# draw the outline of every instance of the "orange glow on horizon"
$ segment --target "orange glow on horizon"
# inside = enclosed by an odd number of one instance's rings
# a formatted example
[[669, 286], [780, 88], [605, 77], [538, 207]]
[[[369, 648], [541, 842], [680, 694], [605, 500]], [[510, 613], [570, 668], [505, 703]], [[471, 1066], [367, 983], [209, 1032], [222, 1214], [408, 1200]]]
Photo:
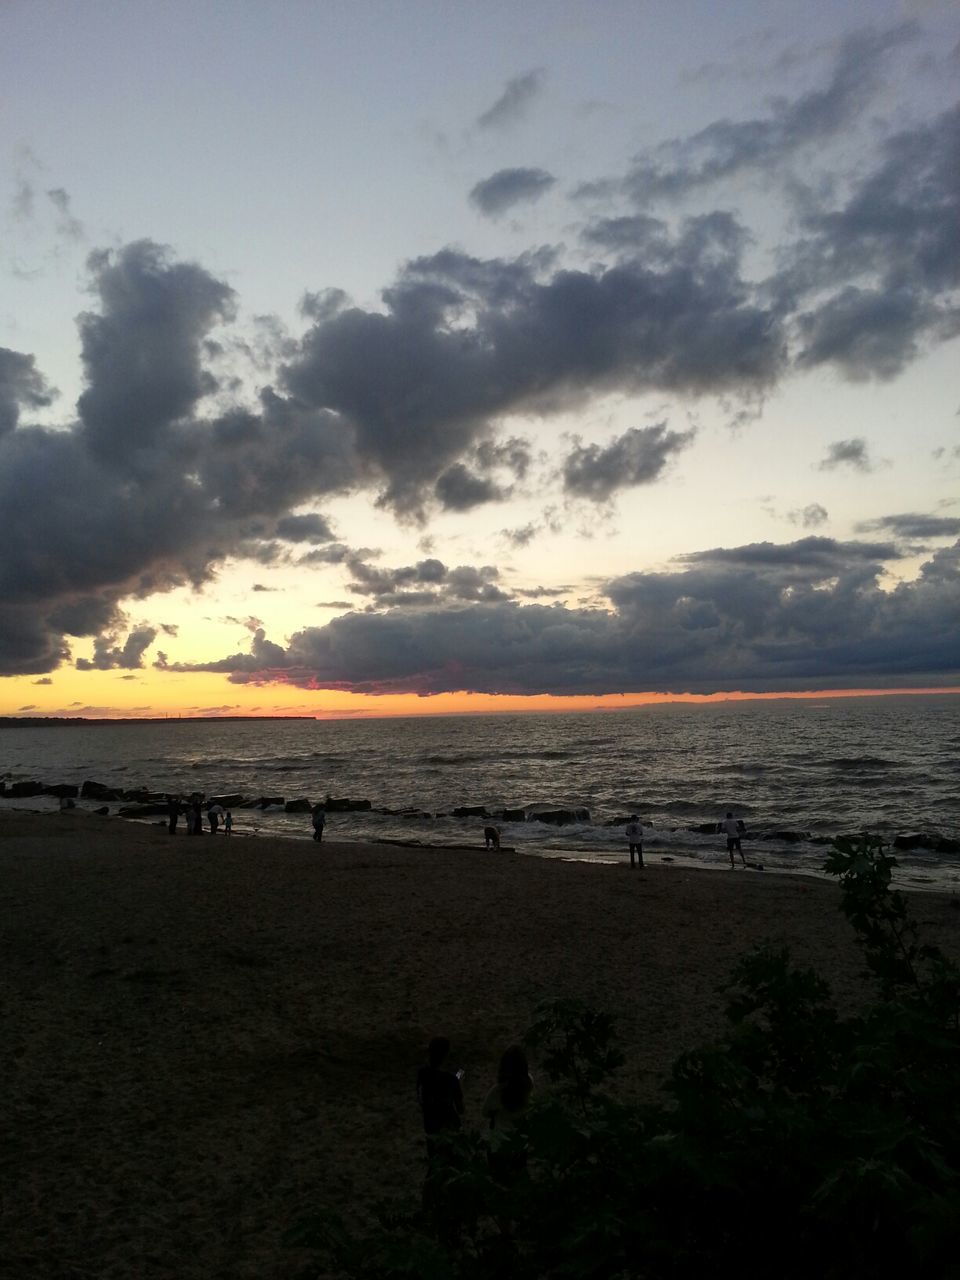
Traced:
[[[735, 702], [788, 700], [821, 701], [850, 698], [958, 694], [960, 687], [921, 687], [752, 692], [743, 690], [708, 694], [645, 692], [583, 696], [484, 694], [461, 692], [423, 696], [410, 693], [367, 695], [338, 690], [307, 691], [290, 685], [232, 686], [221, 677], [204, 674], [181, 676], [167, 682], [144, 674], [147, 678], [118, 687], [116, 675], [89, 672], [82, 682], [86, 700], [66, 702], [58, 682], [47, 687], [28, 689], [32, 697], [26, 702], [26, 682], [21, 678], [10, 682], [5, 691], [14, 695], [5, 707], [0, 703], [0, 716], [117, 719], [155, 719], [189, 717], [216, 719], [234, 715], [266, 718], [304, 716], [319, 719], [368, 719], [388, 717], [610, 711], [669, 704], [706, 705]], [[72, 694], [80, 690], [75, 676], [69, 681]]]

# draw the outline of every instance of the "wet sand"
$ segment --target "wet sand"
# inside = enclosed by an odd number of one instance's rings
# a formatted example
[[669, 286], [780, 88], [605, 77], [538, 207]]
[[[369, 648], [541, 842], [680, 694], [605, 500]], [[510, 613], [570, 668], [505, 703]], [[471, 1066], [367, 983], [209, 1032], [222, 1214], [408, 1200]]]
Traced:
[[[197, 837], [80, 813], [34, 815], [0, 810], [0, 1046], [4, 1069], [0, 1272], [13, 1277], [277, 1280], [294, 1272], [300, 1257], [281, 1245], [282, 1232], [301, 1214], [321, 1206], [349, 1211], [358, 1201], [420, 1186], [421, 1136], [411, 1085], [428, 1038], [448, 1034], [464, 1077], [468, 1120], [476, 1118], [502, 1049], [526, 1028], [539, 1001], [558, 994], [578, 996], [616, 1015], [627, 1060], [620, 1091], [651, 1098], [674, 1056], [720, 1030], [723, 997], [718, 991], [738, 955], [758, 940], [771, 939], [828, 976], [845, 1005], [862, 998], [861, 963], [832, 883], [746, 871], [710, 872], [654, 865], [644, 872], [493, 853], [241, 837]], [[956, 954], [959, 915], [945, 896], [925, 892], [910, 899], [927, 938]]]

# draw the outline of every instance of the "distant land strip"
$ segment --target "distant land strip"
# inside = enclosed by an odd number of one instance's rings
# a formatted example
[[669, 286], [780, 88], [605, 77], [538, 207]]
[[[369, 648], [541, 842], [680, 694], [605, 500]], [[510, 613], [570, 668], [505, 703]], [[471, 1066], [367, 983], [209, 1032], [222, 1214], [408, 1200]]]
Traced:
[[203, 716], [172, 716], [99, 718], [72, 717], [0, 717], [0, 728], [13, 727], [81, 727], [105, 725], [175, 723], [243, 722], [256, 721], [314, 721], [316, 717], [307, 715], [271, 716], [263, 715]]

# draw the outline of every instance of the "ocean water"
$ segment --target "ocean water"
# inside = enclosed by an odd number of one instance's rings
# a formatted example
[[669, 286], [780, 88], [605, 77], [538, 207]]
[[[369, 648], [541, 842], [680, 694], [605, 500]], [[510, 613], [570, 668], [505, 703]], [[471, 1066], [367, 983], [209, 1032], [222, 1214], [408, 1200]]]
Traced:
[[[328, 840], [417, 840], [427, 844], [482, 844], [480, 819], [451, 817], [454, 807], [484, 805], [489, 810], [538, 806], [588, 809], [591, 820], [557, 827], [535, 821], [499, 822], [502, 842], [524, 853], [621, 863], [625, 854], [622, 825], [609, 825], [637, 812], [645, 824], [645, 857], [721, 868], [729, 865], [721, 838], [692, 830], [733, 810], [746, 824], [745, 854], [770, 871], [791, 870], [816, 874], [826, 851], [815, 839], [864, 829], [892, 836], [918, 832], [960, 839], [960, 696], [898, 697], [657, 706], [615, 712], [403, 718], [360, 721], [164, 722], [73, 727], [0, 728], [0, 772], [9, 778], [81, 784], [87, 778], [118, 788], [318, 799], [327, 795], [370, 800], [374, 811], [329, 814]], [[936, 888], [960, 887], [960, 855], [937, 854], [929, 847], [900, 854], [903, 880]], [[241, 808], [234, 811], [235, 831], [310, 836], [309, 815]], [[39, 810], [57, 803], [38, 798], [0, 803]], [[781, 832], [807, 833], [801, 840], [786, 841]], [[377, 811], [414, 809], [407, 817]]]

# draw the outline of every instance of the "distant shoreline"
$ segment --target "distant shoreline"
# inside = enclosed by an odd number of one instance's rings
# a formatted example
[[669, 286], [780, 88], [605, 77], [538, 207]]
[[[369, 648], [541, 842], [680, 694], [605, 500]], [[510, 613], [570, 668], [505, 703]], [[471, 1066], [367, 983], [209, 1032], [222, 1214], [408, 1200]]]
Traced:
[[91, 727], [145, 724], [178, 723], [188, 724], [205, 723], [223, 723], [277, 721], [313, 721], [317, 718], [309, 715], [271, 716], [249, 715], [219, 716], [179, 716], [147, 717], [88, 718], [82, 717], [0, 717], [0, 728], [75, 727]]

